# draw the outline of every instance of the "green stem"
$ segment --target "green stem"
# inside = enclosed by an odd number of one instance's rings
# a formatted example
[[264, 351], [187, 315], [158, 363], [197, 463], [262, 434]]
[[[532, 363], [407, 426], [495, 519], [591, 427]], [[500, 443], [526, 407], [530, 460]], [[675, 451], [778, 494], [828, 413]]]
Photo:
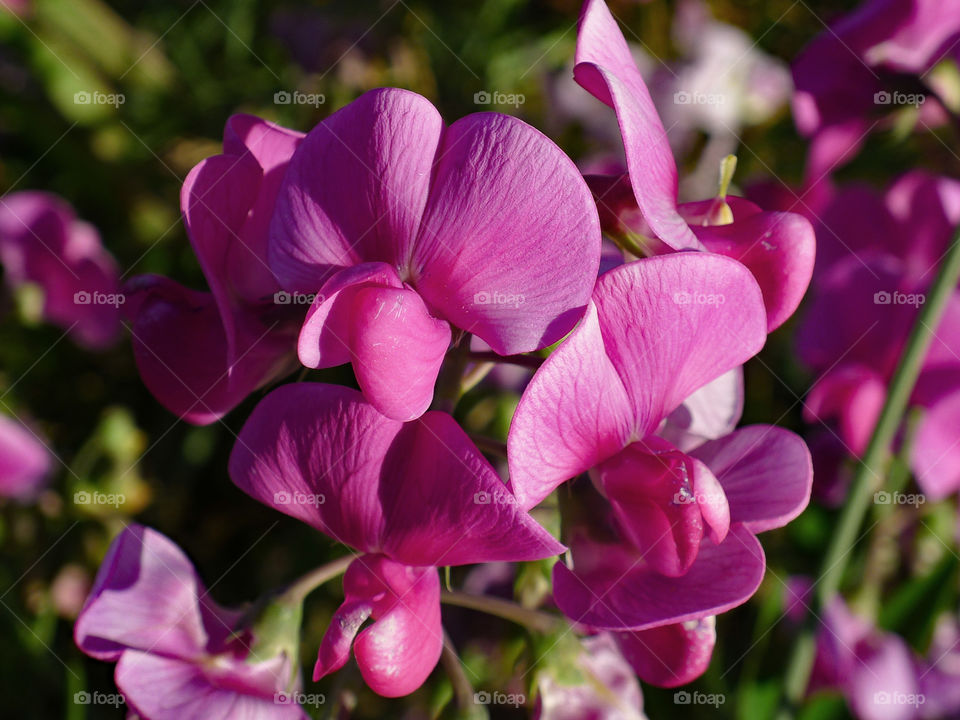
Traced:
[[[824, 557], [814, 599], [814, 612], [818, 615], [820, 610], [838, 591], [843, 574], [874, 493], [881, 486], [883, 466], [888, 457], [890, 446], [899, 427], [926, 355], [946, 305], [960, 278], [960, 227], [954, 231], [949, 249], [944, 257], [891, 380], [885, 402], [867, 448], [858, 466], [847, 499]], [[785, 684], [787, 706], [782, 709], [779, 718], [790, 718], [802, 699], [808, 683], [814, 655], [814, 629], [809, 621], [797, 642], [788, 663]]]
[[515, 603], [495, 597], [477, 595], [456, 591], [442, 591], [441, 596], [441, 602], [452, 605], [484, 612], [517, 623], [537, 632], [546, 633], [550, 632], [557, 628], [562, 622], [560, 618], [551, 614], [525, 608]]
[[481, 451], [507, 459], [507, 444], [496, 439], [481, 435], [470, 434], [470, 436], [474, 443]]
[[317, 568], [307, 573], [287, 587], [281, 595], [292, 604], [300, 604], [315, 588], [344, 573], [351, 562], [356, 558], [352, 554], [338, 559]]

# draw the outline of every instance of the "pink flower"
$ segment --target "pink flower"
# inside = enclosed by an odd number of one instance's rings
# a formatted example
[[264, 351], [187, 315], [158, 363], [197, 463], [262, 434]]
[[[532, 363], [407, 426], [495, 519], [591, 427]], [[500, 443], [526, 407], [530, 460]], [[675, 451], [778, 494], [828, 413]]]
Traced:
[[172, 541], [152, 529], [130, 524], [112, 543], [74, 628], [75, 642], [83, 652], [98, 659], [116, 663], [115, 680], [129, 707], [148, 720], [225, 720], [290, 719], [306, 717], [297, 704], [277, 703], [275, 699], [295, 687], [297, 659], [282, 654], [261, 659], [249, 648], [255, 638], [235, 631], [242, 614], [222, 608], [212, 602], [187, 557]]
[[[485, 562], [533, 560], [559, 554], [564, 548], [520, 508], [497, 474], [449, 414], [433, 411], [405, 424], [382, 415], [354, 389], [315, 383], [295, 383], [277, 388], [259, 403], [245, 425], [232, 452], [229, 467], [232, 480], [253, 498], [307, 523], [335, 540], [359, 551], [344, 579], [345, 599], [321, 644], [314, 680], [340, 668], [348, 661], [351, 647], [365, 681], [375, 692], [388, 697], [407, 695], [422, 684], [439, 660], [442, 648], [437, 567]], [[375, 622], [361, 631], [368, 618]]]
[[447, 127], [429, 101], [411, 92], [388, 88], [368, 92], [312, 129], [294, 156], [279, 194], [269, 249], [269, 262], [286, 291], [318, 294], [300, 333], [299, 358], [307, 367], [329, 367], [350, 362], [366, 398], [385, 415], [402, 421], [419, 417], [431, 403], [435, 381], [455, 328], [476, 335], [499, 354], [523, 353], [547, 346], [565, 335], [579, 319], [596, 277], [600, 251], [599, 222], [588, 189], [573, 163], [547, 137], [515, 118], [494, 113], [473, 114]]
[[137, 276], [127, 287], [135, 359], [145, 385], [168, 410], [193, 423], [207, 424], [223, 416], [253, 391], [293, 369], [296, 331], [305, 309], [282, 291], [266, 262], [267, 231], [281, 179], [291, 156], [302, 135], [251, 116], [239, 115], [229, 118], [224, 132], [224, 154], [202, 160], [189, 174], [182, 189], [181, 202], [189, 238], [210, 288], [210, 293], [191, 290], [164, 276]]
[[32, 499], [44, 485], [52, 469], [53, 458], [47, 447], [32, 431], [13, 419], [0, 414], [0, 496], [24, 500]]
[[79, 345], [92, 349], [105, 349], [116, 341], [120, 327], [119, 309], [124, 299], [118, 288], [118, 271], [114, 259], [103, 246], [95, 227], [76, 218], [71, 207], [55, 195], [34, 191], [11, 193], [0, 200], [0, 258], [7, 282], [16, 289], [30, 283], [39, 286], [43, 293], [43, 315], [46, 320], [67, 330]]
[[597, 176], [587, 179], [596, 196], [606, 230], [640, 236], [647, 252], [654, 254], [692, 249], [723, 254], [737, 259], [748, 266], [762, 288], [769, 331], [779, 327], [796, 309], [809, 283], [815, 256], [815, 238], [809, 222], [798, 213], [766, 212], [744, 198], [722, 198], [678, 205], [678, 172], [665, 131], [646, 86], [616, 22], [602, 0], [586, 0], [581, 13], [574, 73], [578, 83], [617, 112], [627, 160], [628, 177]]
[[[589, 470], [592, 485], [576, 484], [568, 524], [573, 566], [554, 566], [554, 597], [561, 610], [575, 621], [600, 630], [643, 631], [705, 618], [741, 604], [755, 592], [764, 572], [764, 555], [754, 533], [781, 526], [800, 513], [809, 499], [811, 476], [809, 453], [798, 436], [775, 427], [752, 426], [729, 432], [738, 419], [737, 376], [728, 374], [761, 349], [767, 333], [760, 289], [746, 268], [731, 259], [704, 253], [680, 253], [637, 261], [608, 272], [600, 278], [583, 322], [538, 370], [521, 399], [507, 439], [511, 486], [522, 508], [533, 507], [565, 481]], [[706, 662], [678, 651], [675, 668], [650, 674], [663, 684], [691, 679], [690, 668], [706, 668]], [[731, 394], [713, 418], [701, 417], [697, 408], [718, 392]], [[684, 421], [685, 428], [663, 427], [669, 416]], [[716, 439], [696, 439], [697, 430]], [[677, 410], [693, 394], [691, 406]], [[689, 640], [704, 647], [700, 636]]]

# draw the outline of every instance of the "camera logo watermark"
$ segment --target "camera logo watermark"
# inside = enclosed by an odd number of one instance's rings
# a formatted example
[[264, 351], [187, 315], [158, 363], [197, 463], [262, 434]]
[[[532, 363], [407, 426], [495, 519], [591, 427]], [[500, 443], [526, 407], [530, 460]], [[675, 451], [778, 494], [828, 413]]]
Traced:
[[916, 293], [905, 293], [897, 291], [892, 292], [884, 291], [879, 291], [874, 294], [874, 304], [879, 305], [908, 305], [918, 307], [924, 304], [926, 299], [924, 294]]
[[474, 94], [473, 98], [475, 104], [480, 105], [512, 106], [516, 108], [525, 103], [525, 95], [517, 93], [504, 93], [497, 91], [490, 92], [483, 90]]
[[697, 691], [692, 692], [683, 690], [674, 693], [673, 700], [676, 705], [709, 705], [717, 708], [725, 703], [725, 694], [713, 693], [710, 694]]
[[74, 304], [81, 305], [109, 305], [115, 307], [125, 304], [126, 298], [123, 293], [105, 293], [97, 291], [91, 292], [81, 290], [75, 293], [73, 298]]
[[314, 293], [308, 293], [279, 291], [274, 294], [273, 298], [274, 304], [281, 305], [311, 305], [316, 301], [322, 302], [326, 299], [322, 294]]
[[294, 692], [275, 692], [274, 697], [274, 703], [278, 705], [295, 705], [319, 707], [325, 703], [325, 695], [321, 693], [314, 693], [306, 694], [302, 692], [296, 691]]
[[924, 694], [914, 693], [907, 693], [896, 691], [879, 691], [874, 693], [873, 700], [874, 704], [879, 705], [908, 705], [916, 708], [925, 704], [926, 699]]
[[695, 305], [720, 306], [724, 304], [726, 299], [723, 294], [706, 293], [696, 292], [678, 292], [673, 295], [674, 303], [680, 305]]
[[925, 495], [920, 493], [912, 494], [907, 494], [900, 492], [895, 492], [879, 491], [874, 494], [874, 503], [881, 505], [910, 505], [914, 507], [918, 507], [926, 502]]
[[321, 93], [306, 93], [299, 91], [277, 91], [273, 97], [274, 104], [281, 105], [309, 105], [316, 108], [325, 103], [325, 95]]
[[481, 491], [474, 494], [474, 503], [481, 505], [516, 505], [517, 501], [514, 495], [508, 492], [502, 492], [498, 491], [494, 492]]
[[676, 91], [673, 97], [674, 103], [678, 105], [721, 105], [725, 104], [727, 99], [724, 94], [716, 93], [711, 93], [680, 91]]
[[305, 505], [315, 507], [325, 504], [325, 495], [297, 492], [279, 491], [274, 493], [274, 503], [280, 505]]
[[73, 699], [74, 704], [79, 705], [99, 705], [112, 706], [116, 708], [126, 704], [125, 696], [121, 693], [110, 693], [79, 691], [74, 694]]
[[921, 93], [906, 93], [898, 91], [891, 92], [885, 91], [879, 91], [874, 94], [874, 104], [879, 105], [911, 105], [917, 108], [926, 101], [926, 96]]
[[517, 708], [526, 704], [526, 695], [519, 693], [511, 693], [479, 691], [474, 693], [474, 703], [478, 705], [508, 705]]
[[74, 104], [79, 105], [110, 105], [116, 108], [125, 103], [125, 95], [120, 93], [105, 93], [97, 91], [90, 92], [86, 91], [81, 91], [74, 94], [73, 99]]
[[126, 503], [125, 495], [121, 493], [105, 493], [97, 491], [77, 491], [74, 495], [74, 503], [77, 505], [106, 505], [116, 508]]
[[518, 309], [525, 301], [525, 295], [513, 293], [505, 293], [497, 291], [481, 291], [474, 294], [474, 304], [479, 305], [493, 305], [512, 306]]

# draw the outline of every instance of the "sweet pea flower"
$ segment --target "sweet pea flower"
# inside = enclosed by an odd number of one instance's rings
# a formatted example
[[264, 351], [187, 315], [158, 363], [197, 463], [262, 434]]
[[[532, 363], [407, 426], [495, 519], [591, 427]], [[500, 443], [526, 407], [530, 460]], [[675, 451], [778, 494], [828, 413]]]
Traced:
[[436, 109], [422, 96], [389, 88], [370, 91], [314, 127], [295, 153], [279, 193], [268, 253], [271, 267], [287, 291], [317, 294], [301, 330], [298, 347], [301, 363], [313, 368], [351, 363], [363, 393], [379, 411], [396, 420], [415, 420], [430, 406], [437, 375], [455, 329], [476, 335], [501, 355], [533, 351], [558, 341], [578, 320], [591, 291], [599, 263], [600, 235], [596, 209], [578, 169], [550, 140], [518, 119], [495, 113], [471, 114], [446, 127]]
[[0, 415], [0, 496], [22, 500], [32, 499], [44, 484], [52, 469], [53, 459], [50, 452], [45, 445], [34, 433], [19, 422], [4, 415]]
[[149, 528], [130, 524], [114, 540], [95, 579], [94, 586], [74, 626], [74, 641], [83, 652], [98, 659], [116, 663], [115, 681], [130, 709], [147, 720], [292, 720], [306, 717], [299, 705], [275, 702], [295, 687], [297, 658], [281, 653], [261, 660], [249, 647], [253, 637], [235, 631], [242, 613], [222, 608], [211, 601], [188, 558], [170, 539]]
[[295, 365], [296, 332], [306, 306], [282, 290], [267, 264], [267, 233], [281, 179], [292, 154], [303, 135], [252, 116], [238, 115], [229, 118], [224, 133], [224, 153], [204, 160], [189, 173], [181, 191], [181, 203], [188, 235], [211, 292], [195, 292], [166, 277], [150, 275], [136, 277], [127, 285], [128, 307], [135, 359], [142, 378], [150, 391], [169, 411], [192, 423], [203, 425], [221, 418], [253, 391], [290, 371]]
[[6, 282], [15, 289], [30, 285], [38, 286], [42, 292], [42, 315], [49, 322], [64, 328], [79, 345], [94, 350], [105, 349], [116, 341], [120, 328], [120, 308], [124, 299], [118, 288], [118, 271], [114, 259], [103, 246], [98, 233], [93, 226], [76, 218], [72, 208], [56, 195], [37, 191], [23, 191], [9, 194], [0, 199], [0, 262], [3, 266]]
[[534, 720], [582, 720], [587, 717], [593, 720], [646, 720], [641, 689], [636, 677], [621, 653], [612, 634], [603, 633], [580, 640], [581, 650], [574, 662], [576, 668], [584, 678], [580, 684], [571, 684], [555, 677], [546, 671], [538, 675], [538, 697]]
[[586, 90], [616, 111], [627, 159], [628, 177], [598, 176], [587, 178], [599, 204], [604, 228], [613, 233], [633, 237], [645, 255], [687, 250], [709, 251], [733, 257], [749, 267], [763, 291], [768, 331], [779, 327], [796, 309], [809, 283], [814, 263], [815, 239], [809, 221], [798, 213], [766, 212], [745, 199], [724, 196], [700, 202], [678, 204], [678, 171], [665, 131], [643, 79], [631, 57], [625, 39], [603, 0], [586, 0], [581, 13], [576, 54], [575, 79]]
[[[697, 390], [729, 373], [761, 349], [766, 337], [766, 320], [759, 286], [744, 266], [731, 259], [708, 253], [676, 253], [632, 262], [601, 275], [583, 321], [537, 371], [520, 400], [507, 440], [511, 486], [522, 509], [533, 507], [564, 482], [588, 471], [593, 485], [575, 484], [570, 489], [578, 494], [566, 514], [573, 565], [554, 565], [554, 598], [559, 608], [575, 621], [592, 628], [634, 632], [703, 620], [745, 602], [757, 588], [764, 572], [764, 555], [755, 533], [781, 526], [800, 513], [809, 499], [811, 476], [809, 453], [798, 436], [776, 427], [749, 426], [698, 444], [688, 435], [682, 450], [665, 437], [677, 437], [677, 430], [658, 434], [667, 419]], [[668, 656], [677, 666], [646, 670], [660, 684], [683, 683], [706, 667], [712, 642], [707, 625], [678, 628], [632, 639], [660, 649], [680, 640], [685, 646]], [[691, 422], [690, 426], [711, 425], [721, 433], [733, 419]], [[636, 669], [642, 672], [647, 664], [638, 649]]]
[[[898, 178], [884, 194], [858, 185], [840, 188], [820, 215], [824, 231], [819, 233], [823, 250], [810, 301], [796, 333], [799, 358], [819, 376], [805, 401], [805, 419], [822, 423], [826, 433], [818, 443], [826, 454], [836, 454], [838, 444], [844, 452], [857, 457], [864, 452], [886, 396], [886, 388], [921, 307], [940, 257], [946, 251], [955, 226], [960, 223], [960, 183], [916, 171]], [[960, 451], [955, 444], [955, 428], [960, 412], [960, 294], [955, 291], [936, 330], [910, 403], [925, 410], [918, 427], [910, 462], [922, 490], [937, 500], [960, 488]], [[874, 227], [874, 232], [865, 233], [863, 227]]]
[[815, 177], [850, 158], [860, 147], [880, 113], [913, 102], [926, 125], [944, 120], [944, 113], [924, 83], [936, 83], [927, 73], [932, 67], [949, 55], [957, 56], [957, 41], [960, 37], [960, 3], [955, 0], [866, 0], [853, 11], [840, 17], [814, 39], [795, 59], [792, 66], [795, 88], [793, 108], [796, 125], [802, 135], [813, 138], [807, 174]]
[[[259, 403], [240, 433], [228, 467], [235, 485], [256, 499], [306, 523], [360, 553], [344, 575], [345, 597], [322, 641], [313, 675], [316, 680], [344, 666], [352, 649], [365, 682], [376, 692], [389, 698], [410, 694], [424, 682], [440, 658], [443, 642], [440, 613], [440, 584], [436, 567], [484, 562], [533, 560], [556, 555], [565, 549], [519, 507], [497, 474], [450, 415], [434, 410], [407, 424], [382, 415], [357, 390], [316, 383], [295, 383], [275, 389]], [[374, 622], [361, 631], [367, 619]]]

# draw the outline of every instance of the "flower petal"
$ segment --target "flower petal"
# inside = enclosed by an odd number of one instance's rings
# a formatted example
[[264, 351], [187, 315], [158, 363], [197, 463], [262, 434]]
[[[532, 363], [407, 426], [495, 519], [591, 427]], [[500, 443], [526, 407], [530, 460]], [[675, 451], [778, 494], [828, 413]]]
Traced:
[[921, 419], [917, 432], [910, 460], [911, 466], [916, 474], [918, 484], [931, 501], [939, 500], [960, 489], [960, 443], [957, 436], [957, 429], [960, 425], [960, 392], [956, 392], [941, 400], [930, 408]]
[[556, 145], [537, 130], [515, 118], [497, 113], [478, 113], [460, 119], [446, 130], [435, 169], [435, 177], [411, 261], [412, 283], [434, 312], [457, 326], [478, 336], [500, 354], [527, 352], [552, 344], [568, 333], [582, 314], [593, 287], [599, 265], [601, 239], [596, 207], [577, 167]]
[[722, 438], [708, 442], [691, 451], [691, 455], [707, 465], [719, 481], [729, 505], [731, 522], [742, 523], [753, 533], [781, 527], [801, 513], [809, 502], [813, 477], [811, 456], [803, 440], [792, 432], [777, 427], [760, 425], [742, 428]]
[[714, 615], [702, 618], [635, 632], [613, 634], [622, 653], [641, 679], [655, 686], [671, 688], [690, 683], [704, 673], [709, 665], [716, 640], [716, 623]]
[[29, 429], [21, 423], [0, 414], [0, 497], [10, 497], [20, 499], [29, 499], [35, 496], [50, 474], [53, 464], [53, 456], [44, 443]]

